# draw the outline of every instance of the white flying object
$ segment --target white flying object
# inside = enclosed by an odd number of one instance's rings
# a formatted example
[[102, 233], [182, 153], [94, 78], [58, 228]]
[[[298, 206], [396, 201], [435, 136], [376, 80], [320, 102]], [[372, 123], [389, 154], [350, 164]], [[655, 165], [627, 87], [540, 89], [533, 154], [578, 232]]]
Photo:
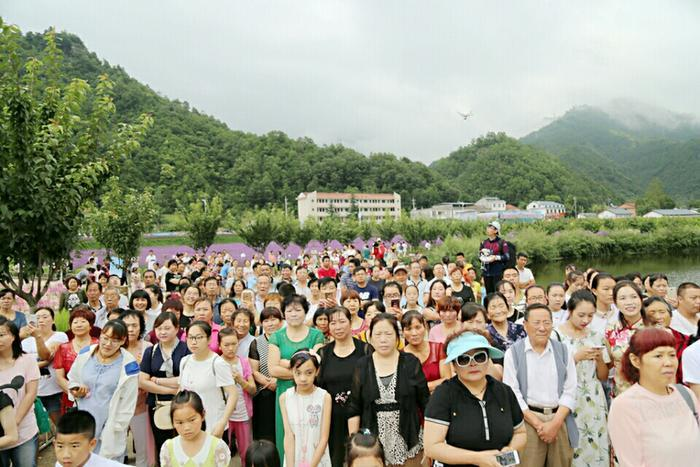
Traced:
[[457, 113], [465, 120], [466, 120], [474, 115], [473, 114], [470, 110], [467, 114], [458, 111]]

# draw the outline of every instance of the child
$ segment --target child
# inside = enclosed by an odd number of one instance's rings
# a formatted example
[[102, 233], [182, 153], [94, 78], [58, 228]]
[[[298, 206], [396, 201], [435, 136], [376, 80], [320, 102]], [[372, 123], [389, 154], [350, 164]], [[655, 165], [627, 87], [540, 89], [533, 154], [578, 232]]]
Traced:
[[246, 467], [280, 467], [281, 465], [278, 452], [274, 444], [268, 440], [254, 440], [245, 453], [245, 463], [241, 463]]
[[251, 396], [255, 394], [256, 388], [250, 364], [246, 357], [237, 356], [238, 342], [236, 331], [230, 328], [223, 328], [219, 333], [218, 337], [223, 359], [231, 366], [231, 370], [239, 395], [234, 411], [229, 419], [228, 427], [229, 431], [229, 446], [232, 442], [232, 436], [235, 436], [237, 447], [241, 457], [241, 464], [245, 464], [245, 453], [252, 439], [251, 420], [253, 413], [253, 404]]
[[170, 411], [173, 425], [179, 436], [168, 440], [163, 444], [160, 454], [160, 465], [171, 467], [197, 466], [228, 467], [230, 460], [229, 448], [223, 440], [205, 432], [203, 428], [205, 414], [202, 401], [196, 392], [184, 390], [175, 395], [171, 403]]
[[96, 429], [96, 423], [94, 418], [89, 412], [82, 410], [74, 410], [66, 413], [59, 419], [56, 428], [56, 436], [54, 442], [54, 449], [57, 462], [57, 466], [67, 467], [82, 466], [109, 467], [123, 466], [123, 464], [102, 457], [92, 452], [98, 442], [95, 437]]
[[384, 458], [384, 452], [382, 447], [378, 440], [378, 437], [373, 435], [366, 428], [350, 436], [347, 445], [346, 465], [349, 467], [384, 467], [385, 463]]
[[314, 382], [320, 365], [317, 357], [306, 350], [300, 350], [293, 355], [290, 360], [290, 368], [292, 372], [295, 386], [288, 389], [282, 394], [279, 401], [284, 427], [285, 466], [307, 467], [311, 466], [330, 467], [331, 463], [328, 448], [328, 439], [330, 430], [331, 410], [331, 397], [326, 391], [315, 386]]

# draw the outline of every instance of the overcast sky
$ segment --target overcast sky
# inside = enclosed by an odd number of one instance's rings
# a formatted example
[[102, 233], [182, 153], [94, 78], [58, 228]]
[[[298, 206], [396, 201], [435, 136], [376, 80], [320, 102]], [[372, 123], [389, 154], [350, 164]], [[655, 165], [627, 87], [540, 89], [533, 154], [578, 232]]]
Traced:
[[[700, 3], [695, 0], [667, 2], [637, 1], [500, 1], [496, 2], [335, 0], [304, 1], [172, 0], [1, 0], [0, 16], [24, 30], [42, 31], [51, 26], [77, 34], [92, 51], [168, 97], [187, 101], [193, 106], [226, 122], [231, 128], [258, 133], [281, 130], [293, 137], [307, 136], [322, 144], [341, 143], [365, 153], [388, 152], [426, 162], [442, 157], [487, 131], [504, 131], [518, 138], [548, 123], [547, 117], [560, 115], [576, 104], [602, 105], [616, 98], [627, 98], [684, 113], [700, 114]], [[463, 121], [457, 111], [474, 112], [471, 119]]]

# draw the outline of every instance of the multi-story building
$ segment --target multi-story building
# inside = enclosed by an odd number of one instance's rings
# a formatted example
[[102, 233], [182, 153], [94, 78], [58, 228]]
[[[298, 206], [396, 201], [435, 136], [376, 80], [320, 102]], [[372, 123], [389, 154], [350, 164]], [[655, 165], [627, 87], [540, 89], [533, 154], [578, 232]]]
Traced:
[[506, 211], [506, 203], [504, 200], [494, 197], [483, 197], [474, 203], [476, 208], [482, 211]]
[[561, 203], [550, 201], [533, 201], [527, 205], [526, 209], [530, 211], [531, 210], [544, 210], [546, 218], [560, 218], [565, 216], [566, 212], [565, 206]]
[[474, 203], [458, 202], [447, 202], [434, 205], [432, 207], [420, 209], [413, 209], [411, 212], [411, 218], [445, 219], [451, 219], [474, 220], [477, 218], [478, 211], [475, 207]]
[[370, 193], [332, 193], [315, 191], [300, 193], [297, 198], [299, 219], [302, 223], [309, 218], [320, 220], [328, 216], [333, 212], [339, 217], [347, 217], [353, 210], [353, 204], [359, 220], [366, 219], [373, 219], [380, 220], [387, 214], [397, 219], [401, 216], [401, 196], [396, 193], [389, 194], [381, 193], [376, 194]]

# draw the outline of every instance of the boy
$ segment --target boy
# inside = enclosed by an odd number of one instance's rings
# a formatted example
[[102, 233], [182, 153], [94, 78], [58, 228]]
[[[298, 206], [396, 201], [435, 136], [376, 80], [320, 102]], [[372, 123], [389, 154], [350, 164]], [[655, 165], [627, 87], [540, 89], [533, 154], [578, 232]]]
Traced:
[[114, 461], [106, 459], [92, 452], [97, 442], [95, 437], [96, 425], [95, 419], [89, 412], [81, 410], [69, 411], [59, 419], [54, 444], [56, 459], [56, 467], [115, 467], [125, 465]]

